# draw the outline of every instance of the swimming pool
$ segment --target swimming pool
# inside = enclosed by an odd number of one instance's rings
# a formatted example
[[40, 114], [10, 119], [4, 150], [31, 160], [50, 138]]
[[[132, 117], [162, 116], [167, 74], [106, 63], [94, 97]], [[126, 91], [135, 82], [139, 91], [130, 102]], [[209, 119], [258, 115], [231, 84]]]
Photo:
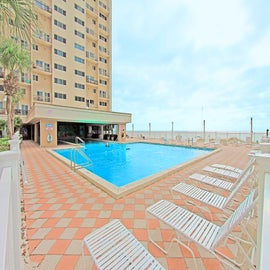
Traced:
[[[150, 177], [151, 179], [162, 175], [162, 172], [167, 172], [171, 169], [177, 168], [182, 164], [210, 153], [213, 152], [213, 149], [203, 148], [182, 147], [177, 146], [147, 143], [129, 143], [125, 144], [113, 143], [107, 144], [103, 142], [93, 142], [85, 144], [85, 148], [81, 148], [81, 151], [91, 159], [92, 165], [85, 167], [93, 178], [93, 174], [113, 185], [117, 190], [122, 189], [127, 190], [129, 186], [137, 182]], [[71, 157], [71, 149], [59, 149], [54, 151], [69, 161]], [[85, 158], [78, 152], [76, 155], [76, 163], [81, 164], [85, 163]], [[99, 183], [103, 181], [97, 179]]]

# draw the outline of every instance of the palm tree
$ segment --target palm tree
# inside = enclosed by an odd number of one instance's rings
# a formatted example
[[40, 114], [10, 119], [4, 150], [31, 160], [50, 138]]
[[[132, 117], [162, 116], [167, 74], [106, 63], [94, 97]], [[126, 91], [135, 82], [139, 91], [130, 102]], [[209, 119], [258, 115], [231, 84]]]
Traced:
[[0, 119], [0, 139], [2, 137], [7, 125], [7, 121]]
[[37, 17], [35, 13], [35, 7], [32, 0], [0, 0], [0, 30], [2, 36], [7, 37], [16, 36], [16, 37], [26, 41], [31, 42], [31, 35], [37, 27]]
[[17, 132], [17, 129], [19, 131], [23, 124], [23, 123], [22, 119], [18, 116], [15, 116], [14, 121], [14, 128]]
[[0, 44], [0, 64], [3, 66], [5, 75], [4, 80], [4, 92], [6, 96], [6, 104], [8, 128], [8, 135], [10, 140], [14, 132], [14, 102], [16, 98], [18, 91], [18, 74], [24, 70], [30, 70], [31, 66], [31, 61], [30, 57], [29, 52], [23, 49], [16, 44], [14, 40], [8, 39], [4, 39]]

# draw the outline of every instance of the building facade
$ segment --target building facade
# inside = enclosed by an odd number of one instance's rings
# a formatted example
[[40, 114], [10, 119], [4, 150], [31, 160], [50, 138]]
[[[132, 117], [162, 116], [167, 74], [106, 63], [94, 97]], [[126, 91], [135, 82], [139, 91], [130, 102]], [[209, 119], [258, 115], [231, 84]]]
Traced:
[[[131, 115], [127, 113], [112, 112], [112, 17], [112, 5], [111, 0], [34, 0], [38, 19], [38, 29], [33, 35], [33, 41], [30, 46], [25, 40], [17, 41], [30, 52], [33, 66], [30, 72], [21, 74], [19, 85], [24, 94], [16, 108], [15, 112], [23, 121], [24, 125], [22, 132], [23, 138], [31, 139], [43, 146], [56, 146], [60, 140], [72, 140], [77, 136], [84, 138], [94, 139], [117, 140], [121, 141], [125, 140], [125, 134], [126, 124], [131, 122]], [[3, 83], [4, 71], [0, 66], [0, 118], [5, 119], [5, 96], [3, 90]]]

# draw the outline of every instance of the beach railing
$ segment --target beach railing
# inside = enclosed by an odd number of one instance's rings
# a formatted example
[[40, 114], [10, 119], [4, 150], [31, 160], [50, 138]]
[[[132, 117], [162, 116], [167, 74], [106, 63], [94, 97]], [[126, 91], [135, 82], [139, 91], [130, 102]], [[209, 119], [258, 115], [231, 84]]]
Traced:
[[138, 139], [142, 139], [142, 138], [146, 139], [163, 140], [163, 139], [175, 141], [180, 143], [191, 144], [196, 144], [197, 142], [218, 143], [228, 144], [245, 143], [249, 144], [252, 143], [260, 143], [262, 138], [265, 134], [261, 132], [253, 132], [251, 137], [250, 132], [230, 132], [210, 131], [204, 133], [200, 131], [163, 131], [136, 131], [132, 130], [127, 132], [128, 137]]
[[0, 270], [18, 270], [22, 269], [21, 250], [21, 210], [20, 173], [20, 153], [19, 148], [20, 140], [16, 138], [9, 141], [11, 150], [9, 151], [0, 152], [0, 202], [1, 208], [0, 235]]

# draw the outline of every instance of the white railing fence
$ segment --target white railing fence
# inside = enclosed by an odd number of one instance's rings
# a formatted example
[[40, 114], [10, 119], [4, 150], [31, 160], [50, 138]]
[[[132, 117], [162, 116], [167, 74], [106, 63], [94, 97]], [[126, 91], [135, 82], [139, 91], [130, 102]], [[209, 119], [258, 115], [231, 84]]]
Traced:
[[131, 130], [127, 131], [127, 135], [132, 138], [136, 138], [143, 139], [141, 138], [150, 139], [161, 139], [163, 138], [180, 142], [184, 142], [191, 141], [195, 142], [199, 140], [208, 141], [218, 141], [223, 140], [227, 142], [234, 141], [250, 143], [252, 137], [252, 143], [260, 143], [262, 138], [265, 134], [261, 132], [253, 132], [252, 134], [249, 132], [230, 132], [210, 131], [205, 133], [198, 131], [153, 131], [152, 130], [146, 131], [139, 131]]
[[260, 270], [269, 269], [270, 257], [269, 259], [270, 239], [269, 227], [270, 223], [270, 213], [269, 209], [270, 195], [270, 138], [263, 138], [262, 141], [263, 141], [260, 145], [261, 147], [261, 151], [255, 154], [256, 160], [258, 167], [258, 192], [259, 196], [258, 211], [257, 237], [257, 267], [256, 269]]
[[20, 138], [16, 136], [11, 140], [9, 141], [10, 145], [10, 151], [0, 152], [0, 203], [1, 209], [0, 232], [0, 270], [18, 270], [22, 269], [21, 258], [22, 258], [21, 253], [21, 203], [20, 178]]

